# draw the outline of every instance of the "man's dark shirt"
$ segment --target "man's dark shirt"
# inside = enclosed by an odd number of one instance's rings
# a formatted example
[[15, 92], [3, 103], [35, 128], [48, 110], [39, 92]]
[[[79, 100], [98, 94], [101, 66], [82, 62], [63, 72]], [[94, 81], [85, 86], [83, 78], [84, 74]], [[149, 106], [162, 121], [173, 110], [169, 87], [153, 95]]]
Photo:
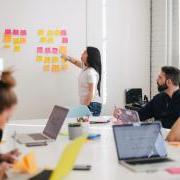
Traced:
[[157, 120], [161, 121], [162, 125], [164, 128], [168, 128], [170, 129], [178, 118], [180, 117], [180, 90], [177, 90], [173, 95], [171, 98], [167, 93], [163, 92], [155, 96], [145, 107], [138, 111], [139, 115], [141, 121], [144, 121], [150, 118], [155, 118], [155, 120]]

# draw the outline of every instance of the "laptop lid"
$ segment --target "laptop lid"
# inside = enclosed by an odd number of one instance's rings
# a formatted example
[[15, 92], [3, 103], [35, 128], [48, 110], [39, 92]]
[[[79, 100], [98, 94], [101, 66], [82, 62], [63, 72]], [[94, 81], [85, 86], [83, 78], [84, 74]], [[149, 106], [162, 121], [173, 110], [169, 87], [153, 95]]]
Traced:
[[114, 125], [113, 128], [114, 137], [116, 145], [117, 153], [119, 161], [120, 160], [125, 160], [138, 159], [156, 157], [166, 157], [167, 155], [166, 146], [165, 148], [165, 143], [161, 134], [161, 126], [160, 122], [156, 122], [152, 123], [140, 123], [134, 124], [118, 125]]
[[52, 139], [56, 139], [59, 132], [61, 128], [68, 113], [69, 109], [55, 105], [52, 111], [52, 113], [51, 113], [48, 121], [43, 132], [43, 134], [44, 134]]

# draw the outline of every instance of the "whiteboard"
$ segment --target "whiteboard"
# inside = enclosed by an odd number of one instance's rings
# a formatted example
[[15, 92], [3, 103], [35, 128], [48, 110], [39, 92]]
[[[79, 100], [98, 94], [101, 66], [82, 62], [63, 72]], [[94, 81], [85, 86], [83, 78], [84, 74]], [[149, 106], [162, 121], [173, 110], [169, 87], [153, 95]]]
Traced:
[[[36, 51], [38, 43], [37, 29], [48, 29], [65, 28], [67, 31], [69, 39], [68, 48], [68, 54], [79, 58], [86, 45], [86, 1], [82, 0], [14, 0], [16, 1], [8, 0], [0, 0], [0, 36], [1, 40], [0, 49], [0, 57], [4, 59], [4, 63], [5, 67], [9, 67], [13, 66], [15, 70], [15, 76], [17, 80], [17, 85], [16, 90], [18, 97], [18, 105], [13, 119], [27, 119], [46, 118], [52, 110], [53, 105], [73, 106], [79, 104], [78, 91], [78, 75], [80, 70], [72, 65], [70, 65], [68, 70], [56, 73], [42, 72], [42, 64], [35, 63]], [[22, 52], [16, 53], [11, 50], [2, 48], [3, 45], [2, 38], [4, 31], [7, 27], [13, 29], [18, 28], [27, 29], [27, 43], [22, 48]]]

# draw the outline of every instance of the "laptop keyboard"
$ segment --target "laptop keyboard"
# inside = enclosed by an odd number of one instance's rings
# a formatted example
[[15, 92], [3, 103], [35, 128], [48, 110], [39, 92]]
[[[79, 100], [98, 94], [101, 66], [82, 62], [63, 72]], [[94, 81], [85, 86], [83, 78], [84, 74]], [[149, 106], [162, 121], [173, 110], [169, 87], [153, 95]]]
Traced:
[[41, 134], [37, 133], [35, 134], [29, 134], [30, 137], [34, 140], [45, 140], [49, 139]]

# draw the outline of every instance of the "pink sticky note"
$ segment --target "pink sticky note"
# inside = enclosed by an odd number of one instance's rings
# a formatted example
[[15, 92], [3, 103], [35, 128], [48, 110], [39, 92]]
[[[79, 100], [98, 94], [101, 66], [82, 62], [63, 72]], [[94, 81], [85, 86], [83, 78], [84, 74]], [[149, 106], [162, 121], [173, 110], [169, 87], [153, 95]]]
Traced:
[[5, 34], [7, 35], [11, 35], [11, 29], [5, 29]]
[[66, 30], [61, 30], [61, 34], [62, 36], [66, 36], [67, 34]]
[[27, 34], [26, 30], [20, 30], [20, 35], [22, 36], [26, 36]]
[[46, 54], [51, 53], [51, 49], [49, 48], [45, 48], [45, 52]]
[[52, 53], [54, 54], [58, 54], [58, 48], [52, 48]]
[[37, 53], [43, 53], [43, 47], [37, 47]]
[[62, 43], [68, 43], [68, 38], [67, 37], [63, 37], [62, 39]]
[[13, 35], [19, 35], [19, 30], [15, 29], [13, 31]]
[[180, 174], [180, 168], [169, 168], [165, 170], [171, 174]]

